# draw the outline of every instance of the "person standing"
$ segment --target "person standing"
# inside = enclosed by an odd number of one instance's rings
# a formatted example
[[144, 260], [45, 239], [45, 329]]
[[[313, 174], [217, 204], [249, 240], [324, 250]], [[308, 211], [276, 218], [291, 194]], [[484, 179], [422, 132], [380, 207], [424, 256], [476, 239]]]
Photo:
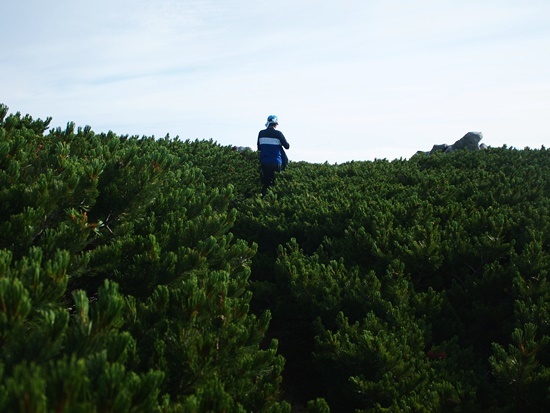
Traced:
[[267, 117], [266, 129], [259, 131], [257, 144], [260, 154], [260, 161], [262, 188], [262, 198], [266, 195], [267, 189], [275, 183], [275, 173], [282, 171], [288, 160], [283, 148], [288, 149], [290, 146], [282, 132], [276, 129], [278, 125], [278, 116], [271, 115]]

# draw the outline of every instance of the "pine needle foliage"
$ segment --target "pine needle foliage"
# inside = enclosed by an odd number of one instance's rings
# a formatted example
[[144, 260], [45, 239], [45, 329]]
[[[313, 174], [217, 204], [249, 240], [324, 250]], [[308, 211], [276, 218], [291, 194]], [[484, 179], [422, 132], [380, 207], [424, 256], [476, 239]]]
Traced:
[[[0, 411], [27, 412], [117, 412], [288, 411], [289, 405], [280, 399], [281, 372], [285, 361], [277, 353], [277, 340], [263, 340], [270, 321], [269, 311], [257, 315], [250, 313], [250, 262], [256, 246], [235, 238], [229, 231], [235, 221], [236, 211], [228, 206], [234, 198], [234, 189], [229, 183], [217, 189], [208, 184], [201, 170], [189, 162], [199, 144], [175, 140], [96, 134], [89, 127], [77, 128], [73, 124], [47, 131], [50, 120], [42, 121], [16, 113], [9, 116], [5, 105], [0, 108], [0, 402]], [[223, 149], [209, 142], [204, 149], [216, 154]]]
[[[550, 294], [548, 286], [550, 266], [550, 152], [544, 148], [516, 150], [503, 147], [474, 152], [461, 151], [451, 154], [417, 155], [408, 160], [353, 162], [336, 165], [292, 162], [265, 199], [254, 198], [241, 206], [234, 231], [238, 237], [258, 243], [258, 252], [252, 265], [256, 308], [273, 310], [272, 330], [280, 337], [281, 353], [286, 357], [285, 389], [301, 403], [323, 397], [331, 408], [340, 412], [472, 412], [545, 411], [549, 409], [548, 351]], [[294, 391], [294, 383], [301, 383], [303, 391]]]
[[483, 151], [413, 156], [407, 160], [313, 164], [292, 161], [262, 199], [256, 151], [242, 152], [207, 141], [100, 134], [73, 124], [48, 131], [50, 121], [12, 113], [2, 104], [0, 118], [0, 411], [127, 412], [275, 412], [547, 412], [550, 408], [550, 152], [546, 149], [489, 148]]

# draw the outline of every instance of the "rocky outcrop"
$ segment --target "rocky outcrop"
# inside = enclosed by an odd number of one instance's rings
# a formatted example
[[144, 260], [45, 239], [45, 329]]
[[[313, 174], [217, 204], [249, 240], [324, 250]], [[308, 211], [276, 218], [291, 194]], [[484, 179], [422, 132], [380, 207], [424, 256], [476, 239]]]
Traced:
[[233, 150], [237, 151], [237, 152], [241, 153], [249, 151], [252, 151], [252, 148], [243, 146], [233, 146]]
[[478, 150], [487, 148], [484, 144], [479, 144], [483, 137], [482, 132], [468, 132], [468, 133], [451, 145], [445, 144], [434, 145], [430, 152], [424, 152], [420, 151], [416, 153], [431, 154], [438, 152], [443, 152], [448, 153], [453, 152], [457, 150]]

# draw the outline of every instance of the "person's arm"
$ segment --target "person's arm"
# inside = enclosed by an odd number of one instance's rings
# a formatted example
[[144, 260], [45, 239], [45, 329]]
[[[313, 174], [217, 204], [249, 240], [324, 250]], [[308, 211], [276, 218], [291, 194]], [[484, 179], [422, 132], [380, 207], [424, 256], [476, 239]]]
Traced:
[[289, 149], [290, 146], [283, 134], [279, 131], [280, 132], [280, 136], [279, 139], [281, 143], [281, 144], [285, 149]]

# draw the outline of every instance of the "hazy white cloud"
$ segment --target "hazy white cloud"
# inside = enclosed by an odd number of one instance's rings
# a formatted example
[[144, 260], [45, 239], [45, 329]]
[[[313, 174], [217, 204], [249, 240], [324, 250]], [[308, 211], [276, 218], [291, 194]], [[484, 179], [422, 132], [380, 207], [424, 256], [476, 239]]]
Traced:
[[550, 139], [550, 127], [545, 119], [550, 105], [550, 29], [547, 25], [550, 3], [532, 0], [517, 1], [385, 0], [370, 1], [284, 0], [276, 3], [264, 0], [181, 0], [56, 1], [22, 0], [2, 5], [3, 29], [8, 44], [0, 58], [0, 101], [17, 110], [39, 117], [53, 116], [53, 126], [63, 126], [67, 121], [91, 125], [94, 130], [130, 134], [214, 139], [223, 144], [254, 146], [257, 134], [268, 114], [278, 114], [282, 129], [291, 144], [290, 159], [318, 162], [407, 157], [419, 150], [429, 150], [434, 143], [452, 143], [470, 130], [483, 131], [485, 144], [539, 147]]

